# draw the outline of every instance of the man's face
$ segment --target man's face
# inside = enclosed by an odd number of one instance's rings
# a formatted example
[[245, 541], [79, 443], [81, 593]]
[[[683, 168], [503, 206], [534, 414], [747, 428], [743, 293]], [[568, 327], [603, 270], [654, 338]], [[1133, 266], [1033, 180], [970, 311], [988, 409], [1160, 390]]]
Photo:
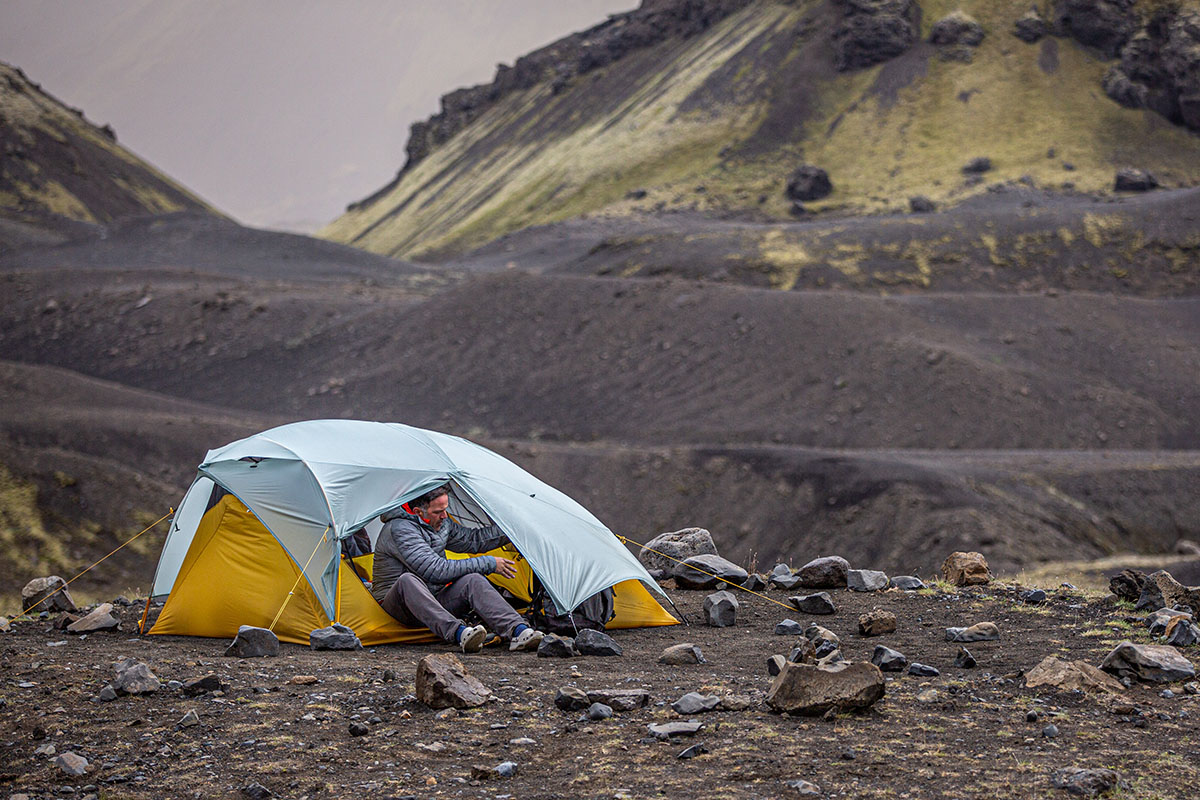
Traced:
[[425, 507], [421, 516], [429, 522], [436, 529], [443, 523], [448, 516], [448, 495], [443, 495], [434, 499]]

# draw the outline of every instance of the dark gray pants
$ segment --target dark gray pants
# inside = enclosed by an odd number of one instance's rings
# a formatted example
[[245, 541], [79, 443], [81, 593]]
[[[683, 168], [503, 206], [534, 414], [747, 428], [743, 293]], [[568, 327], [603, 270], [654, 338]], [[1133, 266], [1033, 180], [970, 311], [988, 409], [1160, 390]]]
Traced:
[[459, 617], [469, 611], [477, 613], [488, 629], [510, 639], [516, 627], [526, 622], [504, 599], [483, 574], [473, 573], [463, 576], [434, 594], [430, 590], [423, 580], [413, 573], [404, 573], [393, 585], [380, 604], [385, 611], [404, 625], [411, 627], [425, 626], [443, 640], [453, 643], [459, 625], [464, 624]]

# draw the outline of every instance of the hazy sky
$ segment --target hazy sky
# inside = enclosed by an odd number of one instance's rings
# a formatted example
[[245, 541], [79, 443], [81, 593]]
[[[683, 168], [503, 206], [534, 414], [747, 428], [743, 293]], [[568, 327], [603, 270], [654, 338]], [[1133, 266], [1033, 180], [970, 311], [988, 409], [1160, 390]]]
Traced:
[[637, 0], [183, 0], [0, 0], [0, 59], [20, 67], [47, 92], [84, 111], [90, 121], [114, 126], [120, 142], [225, 212], [247, 224], [309, 231], [339, 215], [345, 206], [387, 183], [403, 164], [409, 124], [438, 110], [438, 97], [461, 86], [491, 81], [496, 65], [637, 5]]

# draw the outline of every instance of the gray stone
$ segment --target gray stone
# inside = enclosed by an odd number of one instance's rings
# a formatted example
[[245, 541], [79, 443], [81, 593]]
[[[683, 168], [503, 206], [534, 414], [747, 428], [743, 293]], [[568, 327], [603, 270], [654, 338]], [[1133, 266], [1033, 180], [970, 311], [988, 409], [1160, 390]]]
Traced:
[[113, 614], [113, 605], [109, 603], [102, 603], [94, 610], [82, 618], [68, 625], [66, 629], [68, 633], [78, 634], [119, 629], [121, 620]]
[[819, 200], [832, 193], [832, 185], [827, 172], [823, 169], [812, 165], [802, 165], [793, 172], [786, 185], [785, 194], [790, 200], [805, 202]]
[[1034, 589], [1027, 591], [1021, 592], [1018, 596], [1021, 601], [1026, 604], [1037, 605], [1043, 604], [1047, 602], [1047, 595], [1045, 591], [1040, 589]]
[[575, 687], [564, 686], [558, 689], [554, 701], [555, 705], [560, 709], [564, 711], [573, 711], [587, 708], [592, 702], [587, 693]]
[[612, 637], [601, 631], [586, 628], [579, 631], [574, 640], [575, 649], [581, 654], [587, 656], [599, 656], [603, 657], [618, 656], [623, 655], [623, 650]]
[[891, 578], [889, 582], [891, 587], [906, 591], [912, 591], [926, 588], [926, 585], [917, 577], [904, 575], [906, 576], [895, 576]]
[[681, 589], [695, 589], [712, 588], [727, 581], [741, 585], [748, 577], [747, 571], [734, 563], [714, 554], [704, 554], [690, 557], [673, 567], [672, 574]]
[[699, 743], [686, 748], [677, 755], [677, 759], [685, 760], [709, 752], [708, 748], [703, 743]]
[[1025, 42], [1030, 44], [1035, 43], [1044, 37], [1047, 31], [1046, 22], [1036, 10], [1030, 10], [1015, 21], [1013, 35]]
[[906, 656], [900, 652], [882, 645], [877, 645], [872, 655], [871, 662], [883, 671], [892, 672], [899, 672], [904, 670], [908, 663]]
[[745, 589], [750, 591], [759, 592], [765, 590], [768, 586], [767, 580], [759, 574], [752, 574], [740, 585]]
[[914, 662], [908, 665], [908, 673], [918, 677], [936, 677], [940, 675], [940, 671], [931, 666]]
[[273, 632], [264, 628], [243, 625], [239, 627], [238, 634], [223, 654], [226, 656], [242, 658], [278, 656], [279, 650], [279, 641]]
[[702, 695], [696, 692], [690, 692], [671, 703], [671, 708], [677, 713], [683, 716], [689, 716], [717, 709], [721, 702], [721, 698], [715, 695]]
[[962, 173], [970, 175], [977, 175], [993, 170], [993, 165], [991, 159], [987, 157], [974, 157], [962, 167]]
[[[816, 660], [816, 645], [811, 641], [802, 637], [797, 640], [797, 644], [792, 650], [787, 659], [789, 661], [800, 663], [808, 663]], [[826, 640], [819, 640], [823, 642]]]
[[1105, 793], [1123, 784], [1119, 774], [1109, 769], [1087, 769], [1076, 767], [1067, 767], [1056, 772], [1052, 779], [1055, 788], [1064, 789], [1069, 793], [1082, 796], [1091, 797]]
[[666, 647], [658, 659], [658, 663], [668, 665], [683, 665], [707, 663], [700, 648], [692, 643], [684, 643]]
[[769, 579], [769, 583], [773, 586], [783, 589], [788, 590], [800, 585], [800, 578], [795, 575], [789, 575], [785, 576], [773, 576]]
[[516, 775], [518, 770], [518, 766], [517, 762], [510, 761], [500, 762], [495, 769], [496, 773], [499, 777], [512, 777]]
[[786, 784], [790, 789], [795, 789], [798, 794], [802, 796], [822, 796], [823, 793], [819, 786], [803, 779], [797, 779], [795, 780], [787, 781]]
[[845, 587], [847, 583], [849, 564], [846, 559], [836, 556], [829, 556], [816, 558], [803, 566], [795, 573], [805, 587], [821, 589]]
[[766, 699], [769, 706], [777, 711], [797, 715], [822, 715], [832, 709], [843, 710], [869, 707], [884, 695], [885, 689], [883, 675], [877, 666], [863, 662], [844, 662], [825, 666], [788, 663], [772, 683]]
[[931, 213], [937, 210], [937, 205], [933, 200], [924, 195], [917, 195], [909, 198], [909, 208], [911, 213]]
[[648, 570], [663, 570], [670, 573], [676, 561], [682, 561], [697, 555], [719, 555], [709, 530], [692, 526], [673, 532], [663, 533], [649, 540], [639, 553], [639, 559]]
[[1117, 171], [1114, 181], [1114, 191], [1145, 192], [1158, 188], [1159, 184], [1154, 175], [1145, 170], [1130, 168], [1124, 168]]
[[779, 563], [772, 568], [769, 577], [789, 577], [794, 574], [789, 565], [783, 563]]
[[337, 622], [327, 627], [314, 630], [310, 632], [310, 647], [314, 650], [363, 650], [361, 642], [352, 629]]
[[729, 627], [735, 625], [739, 603], [737, 599], [730, 591], [720, 591], [709, 595], [704, 599], [703, 608], [707, 624], [713, 627]]
[[220, 680], [218, 676], [214, 674], [210, 674], [200, 677], [191, 679], [181, 685], [181, 689], [182, 695], [190, 697], [222, 689]]
[[23, 588], [21, 593], [22, 601], [22, 610], [27, 611], [35, 606], [37, 611], [54, 611], [76, 612], [77, 608], [66, 586], [66, 581], [57, 575], [31, 579]]
[[98, 698], [104, 702], [110, 702], [116, 700], [118, 696], [116, 691], [112, 685], [106, 685], [99, 693]]
[[818, 592], [813, 594], [789, 597], [789, 602], [798, 610], [804, 613], [816, 615], [830, 615], [836, 613], [836, 608], [828, 592]]
[[956, 10], [940, 20], [934, 23], [931, 29], [930, 42], [936, 45], [953, 45], [978, 46], [983, 40], [985, 35], [982, 26], [974, 19], [961, 11]]
[[612, 707], [603, 703], [596, 702], [590, 705], [587, 711], [587, 716], [589, 720], [598, 721], [609, 719], [613, 716], [614, 712]]
[[181, 718], [177, 724], [181, 727], [191, 727], [200, 723], [197, 712], [193, 709], [185, 713], [185, 715]]
[[775, 625], [774, 633], [777, 635], [793, 635], [798, 636], [804, 634], [805, 629], [802, 624], [789, 618], [787, 618]]
[[[351, 721], [348, 726], [348, 731], [351, 736], [365, 736], [370, 732], [370, 728], [368, 724], [360, 721]], [[331, 649], [348, 649], [346, 648], [328, 648]]]
[[1144, 682], [1159, 683], [1189, 680], [1195, 678], [1195, 670], [1192, 664], [1170, 645], [1137, 645], [1127, 640], [1117, 645], [1105, 658], [1101, 665], [1102, 670], [1115, 674], [1119, 677], [1132, 677]]
[[880, 591], [887, 588], [889, 580], [887, 575], [882, 571], [859, 569], [849, 569], [847, 573], [847, 585], [850, 590], [862, 592]]
[[946, 641], [965, 643], [983, 641], [999, 640], [999, 631], [997, 626], [990, 622], [980, 622], [965, 628], [950, 627], [945, 629]]
[[89, 763], [87, 759], [73, 752], [68, 751], [59, 755], [54, 759], [54, 763], [59, 767], [61, 771], [69, 775], [76, 776], [81, 776], [86, 773]]
[[768, 657], [767, 664], [768, 674], [773, 677], [779, 674], [787, 660], [783, 655], [776, 654]]
[[587, 691], [587, 700], [592, 703], [601, 703], [612, 707], [614, 711], [623, 713], [649, 705], [650, 695], [646, 689], [596, 689]]
[[1189, 621], [1181, 619], [1169, 628], [1166, 637], [1166, 643], [1171, 646], [1180, 647], [1191, 646], [1200, 642], [1200, 629], [1193, 623]]
[[971, 669], [977, 667], [977, 662], [973, 655], [964, 647], [960, 646], [953, 665], [957, 668]]
[[703, 723], [678, 721], [680, 722], [652, 723], [647, 726], [651, 735], [660, 740], [666, 740], [675, 737], [692, 737], [704, 727]]
[[437, 709], [453, 708], [460, 709], [481, 706], [491, 698], [491, 692], [476, 678], [468, 674], [461, 661], [450, 653], [436, 653], [424, 656], [417, 665], [415, 692], [417, 699], [429, 707]]
[[569, 658], [579, 655], [575, 647], [575, 639], [568, 637], [564, 637], [553, 634], [546, 634], [538, 646], [537, 653], [538, 658]]
[[151, 671], [148, 665], [131, 659], [124, 659], [114, 664], [116, 678], [111, 685], [118, 694], [132, 695], [139, 694], [147, 694], [155, 692], [161, 687], [160, 681]]
[[270, 790], [255, 781], [241, 788], [241, 793], [251, 800], [264, 800], [274, 796]]
[[804, 631], [804, 636], [815, 645], [822, 640], [830, 642], [836, 646], [840, 645], [840, 638], [831, 631], [814, 623], [807, 626]]
[[1164, 635], [1175, 619], [1181, 619], [1187, 621], [1191, 621], [1193, 617], [1190, 613], [1182, 612], [1173, 609], [1161, 608], [1147, 615], [1145, 619], [1145, 624], [1153, 636]]

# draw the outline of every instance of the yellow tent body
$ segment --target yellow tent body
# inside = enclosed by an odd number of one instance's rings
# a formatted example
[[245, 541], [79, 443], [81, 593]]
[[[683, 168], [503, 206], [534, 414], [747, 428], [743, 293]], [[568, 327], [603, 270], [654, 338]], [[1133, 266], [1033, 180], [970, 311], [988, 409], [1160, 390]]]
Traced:
[[[310, 632], [337, 622], [353, 629], [364, 645], [436, 641], [428, 629], [403, 627], [379, 606], [356, 573], [356, 568], [369, 578], [372, 556], [356, 559], [355, 566], [343, 558], [338, 576], [334, 620], [328, 617], [298, 565], [254, 514], [234, 496], [227, 494], [202, 516], [165, 605], [149, 633], [232, 638], [242, 624], [272, 629], [281, 641], [308, 644]], [[614, 618], [607, 627], [613, 629], [679, 624], [637, 580], [627, 580], [614, 586]], [[515, 579], [488, 576], [495, 584], [528, 601], [532, 575], [528, 562], [521, 559]]]

